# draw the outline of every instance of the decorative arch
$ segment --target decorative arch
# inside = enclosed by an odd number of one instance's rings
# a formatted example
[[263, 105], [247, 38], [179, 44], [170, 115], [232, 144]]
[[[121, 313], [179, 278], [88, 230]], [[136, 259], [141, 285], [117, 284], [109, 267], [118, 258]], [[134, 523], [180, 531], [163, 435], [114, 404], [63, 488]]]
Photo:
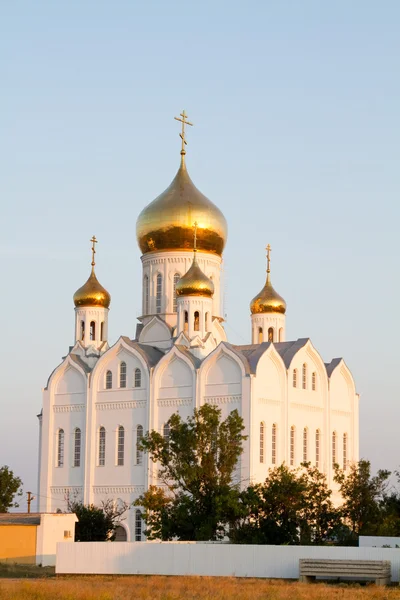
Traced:
[[[161, 393], [163, 385], [168, 384], [167, 389], [173, 387], [173, 380], [167, 380], [166, 377], [170, 377], [179, 376], [179, 371], [183, 376], [185, 381], [184, 385], [181, 389], [182, 393], [187, 393], [193, 397], [193, 390], [195, 389], [196, 371], [193, 359], [183, 352], [174, 345], [159, 362], [154, 369], [154, 383], [155, 389]], [[172, 370], [168, 375], [168, 370], [172, 364]]]

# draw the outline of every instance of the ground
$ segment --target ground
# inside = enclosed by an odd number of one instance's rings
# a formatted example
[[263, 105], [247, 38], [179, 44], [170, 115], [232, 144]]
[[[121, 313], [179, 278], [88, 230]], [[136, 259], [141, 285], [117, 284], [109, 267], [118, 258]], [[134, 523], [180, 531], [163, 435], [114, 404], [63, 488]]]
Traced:
[[0, 565], [0, 600], [76, 600], [234, 600], [391, 600], [400, 599], [400, 586], [378, 587], [374, 585], [342, 584], [328, 585], [323, 583], [307, 584], [277, 580], [248, 579], [213, 577], [117, 576], [69, 576], [55, 577], [54, 568], [18, 567]]

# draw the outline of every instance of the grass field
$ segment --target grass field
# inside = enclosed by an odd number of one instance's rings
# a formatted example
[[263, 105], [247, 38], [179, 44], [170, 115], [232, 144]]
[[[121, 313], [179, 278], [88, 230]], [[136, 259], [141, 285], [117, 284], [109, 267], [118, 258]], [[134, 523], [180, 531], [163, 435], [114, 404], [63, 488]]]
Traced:
[[319, 584], [305, 584], [276, 580], [197, 577], [131, 576], [122, 577], [102, 576], [78, 577], [74, 576], [58, 578], [46, 576], [47, 578], [30, 580], [25, 578], [15, 579], [0, 579], [0, 600], [226, 600], [365, 600], [400, 600], [400, 587], [383, 588], [372, 585], [367, 586], [342, 584], [335, 585]]

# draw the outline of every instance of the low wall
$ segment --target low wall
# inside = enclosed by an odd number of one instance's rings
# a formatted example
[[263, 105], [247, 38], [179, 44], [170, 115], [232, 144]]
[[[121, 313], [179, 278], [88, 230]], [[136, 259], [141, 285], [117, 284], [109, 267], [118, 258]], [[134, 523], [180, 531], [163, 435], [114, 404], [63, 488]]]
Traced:
[[390, 560], [392, 567], [392, 581], [399, 581], [400, 561], [400, 551], [396, 549], [377, 548], [294, 546], [239, 545], [180, 542], [140, 542], [132, 543], [95, 542], [91, 543], [57, 543], [56, 574], [127, 574], [221, 576], [297, 579], [299, 575], [299, 558], [320, 558], [366, 560]]

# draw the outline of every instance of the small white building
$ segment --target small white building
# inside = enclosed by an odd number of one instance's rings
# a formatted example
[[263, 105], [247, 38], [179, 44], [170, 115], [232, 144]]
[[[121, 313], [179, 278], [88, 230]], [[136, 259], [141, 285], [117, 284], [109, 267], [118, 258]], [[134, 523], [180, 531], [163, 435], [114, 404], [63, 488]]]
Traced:
[[[223, 419], [235, 408], [244, 419], [246, 440], [239, 467], [241, 480], [246, 483], [264, 480], [270, 468], [281, 463], [297, 466], [303, 461], [310, 461], [325, 472], [333, 489], [333, 463], [345, 466], [359, 458], [359, 400], [351, 373], [341, 357], [325, 363], [308, 337], [286, 341], [286, 304], [271, 285], [269, 253], [266, 284], [250, 305], [251, 344], [241, 346], [229, 343], [223, 326], [221, 278], [222, 253], [227, 239], [227, 223], [220, 210], [193, 185], [187, 170], [183, 148], [180, 167], [170, 186], [141, 212], [137, 221], [137, 237], [142, 256], [142, 312], [135, 337], [121, 336], [113, 346], [108, 345], [108, 322], [111, 297], [95, 278], [94, 241], [90, 279], [75, 293], [75, 344], [49, 378], [43, 393], [43, 408], [40, 418], [40, 443], [39, 494], [41, 511], [64, 509], [66, 494], [78, 496], [86, 503], [99, 504], [102, 499], [112, 498], [132, 503], [152, 484], [157, 484], [156, 469], [148, 457], [137, 450], [137, 442], [148, 429], [162, 431], [172, 413], [179, 411], [184, 419], [205, 402], [221, 407]], [[129, 542], [142, 539], [141, 511], [132, 508], [121, 525]], [[124, 539], [124, 532], [120, 528], [118, 537]]]

